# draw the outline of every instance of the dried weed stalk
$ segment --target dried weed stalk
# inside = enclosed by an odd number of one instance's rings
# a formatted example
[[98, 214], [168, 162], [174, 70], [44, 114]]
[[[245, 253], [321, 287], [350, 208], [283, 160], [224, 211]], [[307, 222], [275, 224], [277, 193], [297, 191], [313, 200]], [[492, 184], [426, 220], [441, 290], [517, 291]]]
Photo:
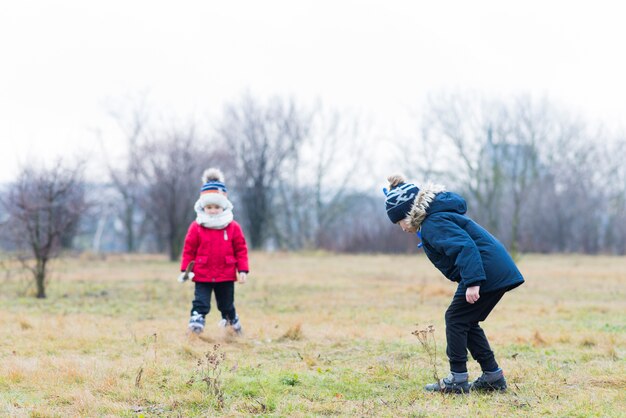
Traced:
[[189, 387], [196, 381], [200, 381], [205, 382], [209, 395], [214, 396], [216, 401], [217, 407], [221, 411], [224, 407], [224, 391], [222, 385], [221, 376], [222, 370], [221, 366], [225, 358], [225, 353], [220, 352], [220, 344], [215, 344], [211, 350], [205, 353], [204, 358], [199, 359], [197, 363], [197, 369], [195, 375], [186, 383]]
[[434, 335], [435, 329], [433, 325], [429, 325], [424, 329], [418, 329], [413, 331], [411, 335], [415, 335], [423, 348], [427, 354], [429, 362], [433, 370], [433, 376], [435, 381], [439, 382], [439, 378], [437, 368], [437, 349], [436, 340]]
[[[150, 347], [149, 343], [146, 343], [146, 350], [144, 353], [143, 359], [135, 378], [135, 387], [141, 387], [141, 382], [143, 375], [144, 371], [144, 367], [146, 364], [146, 358], [149, 351]], [[154, 362], [156, 366], [157, 360], [157, 333], [153, 333], [151, 337], [154, 339], [153, 349], [154, 355]], [[132, 334], [134, 339], [136, 340], [135, 334]]]

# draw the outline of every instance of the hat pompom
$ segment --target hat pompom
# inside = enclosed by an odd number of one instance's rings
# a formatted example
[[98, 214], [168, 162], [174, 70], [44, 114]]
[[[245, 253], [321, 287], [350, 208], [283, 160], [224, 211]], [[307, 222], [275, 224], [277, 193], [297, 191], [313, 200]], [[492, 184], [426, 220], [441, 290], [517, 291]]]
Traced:
[[203, 172], [202, 179], [203, 183], [207, 183], [211, 181], [217, 181], [221, 183], [224, 183], [224, 176], [222, 172], [222, 171], [217, 168], [208, 168]]
[[390, 175], [387, 179], [389, 182], [389, 189], [391, 190], [398, 186], [398, 185], [406, 182], [406, 178], [401, 174], [392, 174], [394, 175]]

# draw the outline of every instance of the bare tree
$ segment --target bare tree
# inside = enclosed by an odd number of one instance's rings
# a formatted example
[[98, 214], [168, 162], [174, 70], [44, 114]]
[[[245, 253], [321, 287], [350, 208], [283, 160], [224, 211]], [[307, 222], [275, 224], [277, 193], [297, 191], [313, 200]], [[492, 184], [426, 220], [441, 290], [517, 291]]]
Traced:
[[420, 115], [414, 112], [411, 117], [415, 124], [417, 134], [409, 136], [403, 135], [396, 135], [398, 139], [389, 141], [393, 146], [392, 150], [395, 154], [395, 158], [401, 171], [409, 178], [423, 179], [425, 181], [434, 181], [449, 175], [446, 155], [450, 152], [449, 145], [442, 141], [437, 130], [438, 121], [436, 112], [430, 111]]
[[337, 220], [349, 216], [351, 195], [360, 192], [356, 186], [358, 180], [366, 174], [370, 164], [365, 154], [365, 143], [362, 139], [362, 125], [358, 118], [342, 115], [338, 111], [325, 112], [320, 106], [314, 115], [314, 130], [307, 147], [304, 151], [312, 167], [304, 167], [312, 172], [312, 204], [306, 208], [314, 215], [311, 223], [299, 233], [304, 236], [306, 231], [310, 231], [311, 238], [308, 245], [319, 247], [325, 234], [333, 235], [331, 225]]
[[626, 254], [626, 166], [623, 162], [621, 156], [626, 155], [626, 139], [622, 139], [608, 145], [603, 160], [607, 162], [599, 168], [604, 168], [604, 184], [606, 188], [607, 200], [606, 216], [602, 223], [605, 250], [609, 252], [621, 255]]
[[196, 134], [194, 126], [190, 124], [185, 130], [173, 129], [158, 137], [150, 138], [141, 148], [141, 178], [142, 186], [145, 190], [140, 203], [160, 249], [168, 253], [170, 260], [175, 261], [180, 255], [185, 235], [190, 222], [196, 217], [193, 206], [199, 195], [202, 172], [211, 165], [222, 166], [229, 164], [228, 157], [217, 142], [212, 143]]
[[[526, 215], [525, 229], [547, 243], [548, 251], [565, 251], [598, 252], [600, 241], [601, 215], [605, 213], [606, 195], [606, 174], [602, 168], [608, 166], [609, 162], [601, 157], [602, 143], [598, 132], [591, 132], [582, 120], [555, 111], [550, 114], [550, 128], [546, 140], [539, 143], [540, 165], [538, 182], [536, 187], [526, 192], [528, 196], [541, 196], [541, 199], [528, 199], [531, 204], [530, 211]], [[543, 221], [537, 222], [533, 217], [541, 216]]]
[[279, 208], [280, 222], [274, 222], [272, 232], [280, 247], [289, 249], [316, 248], [321, 247], [323, 234], [331, 234], [331, 224], [347, 215], [349, 194], [359, 191], [358, 183], [353, 180], [362, 178], [370, 164], [364, 156], [365, 142], [359, 137], [361, 125], [358, 119], [335, 111], [325, 111], [319, 103], [310, 113], [311, 121], [309, 135], [305, 137], [294, 155], [285, 161], [277, 187], [275, 207]]
[[473, 213], [477, 214], [477, 219], [492, 231], [498, 230], [499, 224], [498, 208], [503, 186], [503, 182], [500, 156], [496, 148], [499, 139], [495, 133], [506, 133], [502, 111], [493, 111], [488, 104], [469, 97], [458, 95], [431, 97], [425, 120], [431, 122], [430, 135], [435, 136], [439, 147], [445, 147], [449, 150], [442, 158], [446, 158], [448, 178], [463, 189], [473, 206]]
[[85, 186], [83, 178], [84, 164], [68, 165], [59, 160], [51, 169], [29, 166], [21, 169], [15, 182], [10, 185], [2, 203], [8, 215], [7, 224], [10, 230], [10, 236], [17, 249], [25, 251], [24, 265], [32, 272], [37, 289], [36, 298], [46, 298], [47, 269], [49, 261], [58, 256], [62, 238], [70, 233], [75, 233], [76, 227], [87, 208], [85, 196]]
[[539, 144], [550, 140], [551, 123], [548, 103], [544, 100], [536, 105], [528, 95], [519, 98], [509, 107], [502, 106], [506, 113], [505, 126], [499, 135], [501, 139], [497, 146], [491, 142], [490, 146], [500, 150], [496, 158], [500, 177], [502, 178], [507, 195], [500, 212], [501, 216], [509, 227], [508, 241], [510, 245], [509, 249], [514, 255], [518, 253], [520, 249], [521, 232], [523, 211], [529, 199], [529, 191], [532, 185], [536, 184], [540, 172]]
[[285, 163], [298, 157], [298, 150], [303, 140], [307, 137], [310, 125], [310, 115], [296, 106], [293, 100], [283, 100], [277, 97], [272, 98], [266, 104], [254, 99], [248, 92], [237, 102], [229, 104], [225, 107], [224, 114], [218, 129], [219, 136], [232, 148], [235, 165], [235, 173], [239, 200], [245, 212], [247, 223], [247, 229], [251, 247], [260, 248], [265, 244], [271, 231], [276, 230], [274, 223], [276, 210], [274, 203], [279, 182], [296, 173], [284, 173]]
[[120, 219], [123, 230], [126, 252], [135, 252], [140, 244], [141, 240], [143, 221], [146, 217], [141, 214], [139, 202], [143, 191], [140, 180], [141, 160], [140, 148], [147, 129], [149, 116], [144, 97], [139, 99], [129, 111], [123, 113], [120, 109], [125, 107], [121, 105], [113, 106], [109, 113], [116, 122], [125, 137], [126, 143], [126, 156], [113, 160], [107, 157], [106, 164], [112, 188], [120, 197], [112, 208], [107, 207], [107, 210], [102, 212], [101, 224], [105, 222], [111, 211]]
[[582, 120], [556, 108], [545, 100], [534, 100], [529, 96], [520, 96], [511, 101], [497, 100], [487, 102], [460, 95], [442, 96], [431, 102], [430, 113], [431, 129], [450, 150], [448, 162], [450, 178], [456, 178], [461, 189], [468, 199], [472, 215], [507, 244], [511, 252], [515, 253], [521, 250], [598, 252], [602, 241], [602, 226], [611, 221], [606, 216], [607, 172], [601, 168], [610, 166], [610, 160], [601, 156], [603, 134], [591, 130]]

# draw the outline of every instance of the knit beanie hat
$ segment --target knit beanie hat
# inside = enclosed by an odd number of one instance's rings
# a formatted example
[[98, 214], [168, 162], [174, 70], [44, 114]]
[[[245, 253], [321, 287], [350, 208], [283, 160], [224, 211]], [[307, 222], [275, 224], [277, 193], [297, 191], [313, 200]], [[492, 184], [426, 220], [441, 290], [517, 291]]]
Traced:
[[414, 201], [419, 191], [418, 187], [410, 183], [406, 183], [404, 176], [400, 174], [396, 174], [388, 177], [389, 185], [389, 190], [382, 189], [386, 196], [385, 202], [386, 206], [386, 211], [389, 218], [394, 224], [407, 217], [412, 207]]
[[202, 208], [209, 204], [217, 204], [225, 210], [231, 209], [234, 207], [227, 197], [227, 189], [224, 183], [224, 175], [218, 168], [209, 168], [203, 173], [202, 178], [204, 183], [200, 191], [200, 196], [197, 203]]

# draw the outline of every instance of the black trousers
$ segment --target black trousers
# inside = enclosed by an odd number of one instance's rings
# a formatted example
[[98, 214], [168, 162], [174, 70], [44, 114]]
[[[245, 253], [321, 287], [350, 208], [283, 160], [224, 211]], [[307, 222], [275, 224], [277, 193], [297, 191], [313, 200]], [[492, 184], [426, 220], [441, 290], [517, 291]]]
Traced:
[[452, 372], [462, 373], [467, 372], [467, 353], [468, 349], [472, 356], [480, 364], [482, 371], [493, 371], [499, 368], [484, 332], [478, 323], [485, 320], [507, 290], [503, 289], [498, 291], [481, 293], [478, 301], [473, 304], [467, 302], [464, 294], [455, 296], [445, 314], [447, 347], [447, 354]]
[[225, 282], [196, 282], [195, 287], [194, 298], [191, 312], [195, 311], [204, 316], [208, 314], [211, 306], [211, 295], [214, 291], [218, 309], [221, 313], [223, 319], [232, 320], [236, 319], [236, 312], [234, 304], [234, 281], [227, 281]]

